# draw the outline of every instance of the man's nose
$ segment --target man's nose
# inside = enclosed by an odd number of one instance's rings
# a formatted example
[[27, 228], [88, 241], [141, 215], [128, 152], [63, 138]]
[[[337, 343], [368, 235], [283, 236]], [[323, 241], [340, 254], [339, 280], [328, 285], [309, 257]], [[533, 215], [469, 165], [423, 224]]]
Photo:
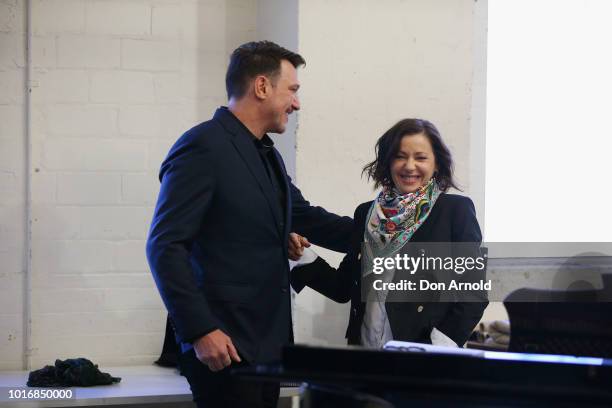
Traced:
[[300, 102], [298, 96], [294, 96], [292, 103], [292, 109], [295, 110], [299, 110], [300, 108]]

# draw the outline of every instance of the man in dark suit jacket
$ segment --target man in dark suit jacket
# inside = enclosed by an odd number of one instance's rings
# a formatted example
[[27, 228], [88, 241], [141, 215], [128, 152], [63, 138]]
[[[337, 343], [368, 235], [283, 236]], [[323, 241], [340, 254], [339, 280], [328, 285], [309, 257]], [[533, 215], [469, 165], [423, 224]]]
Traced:
[[341, 217], [309, 204], [288, 177], [282, 159], [266, 132], [283, 133], [290, 113], [299, 109], [297, 68], [304, 63], [303, 57], [267, 41], [245, 44], [232, 53], [226, 77], [228, 107], [219, 108], [212, 119], [194, 127], [179, 138], [162, 164], [160, 174], [161, 188], [147, 244], [147, 255], [152, 272], [184, 352], [180, 359], [181, 369], [188, 379], [198, 406], [275, 406], [279, 387], [245, 382], [228, 375], [229, 367], [276, 360], [280, 355], [281, 345], [293, 341], [289, 284], [288, 249], [289, 231], [296, 231], [314, 243], [333, 250], [347, 252], [352, 222], [349, 217]]

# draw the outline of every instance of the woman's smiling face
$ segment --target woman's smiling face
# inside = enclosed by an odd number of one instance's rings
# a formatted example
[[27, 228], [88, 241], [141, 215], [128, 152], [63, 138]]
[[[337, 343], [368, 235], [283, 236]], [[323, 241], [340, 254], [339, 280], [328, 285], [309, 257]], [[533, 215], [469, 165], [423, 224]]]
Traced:
[[415, 192], [421, 187], [427, 184], [432, 177], [437, 169], [435, 157], [432, 146], [427, 136], [423, 132], [418, 134], [406, 135], [402, 137], [397, 153], [392, 162], [390, 170], [393, 182], [396, 188], [403, 194]]

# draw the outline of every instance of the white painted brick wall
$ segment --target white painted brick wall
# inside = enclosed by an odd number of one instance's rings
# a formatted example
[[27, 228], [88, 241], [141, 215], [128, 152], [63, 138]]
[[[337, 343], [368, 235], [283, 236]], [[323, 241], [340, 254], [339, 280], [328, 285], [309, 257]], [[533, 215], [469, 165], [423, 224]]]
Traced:
[[151, 31], [151, 7], [150, 2], [146, 1], [118, 0], [111, 0], [97, 1], [86, 1], [86, 32], [96, 34], [104, 34], [112, 36], [131, 35], [149, 35]]
[[[10, 139], [0, 139], [0, 170], [7, 173], [19, 174], [22, 170], [22, 161], [19, 153], [23, 153], [23, 146], [20, 140], [16, 139]], [[4, 196], [1, 202], [13, 202], [18, 197], [8, 197]]]
[[43, 163], [45, 167], [54, 170], [73, 170], [106, 171], [110, 170], [119, 171], [137, 171], [146, 169], [147, 145], [142, 141], [118, 139], [111, 140], [105, 139], [87, 139], [59, 138], [46, 140], [43, 146]]
[[[39, 203], [37, 199], [32, 209], [35, 234], [36, 239], [42, 242], [46, 240], [67, 239], [74, 239], [78, 238], [81, 230], [80, 219], [80, 209], [77, 207], [60, 207], [55, 204], [55, 200], [47, 203]], [[55, 181], [56, 173], [50, 173], [49, 177], [53, 176]], [[33, 177], [35, 181], [38, 176]], [[55, 195], [55, 185], [53, 194]], [[36, 252], [32, 255], [36, 256]]]
[[[49, 296], [37, 296], [32, 305], [37, 309], [44, 310], [44, 313], [63, 313], [109, 311], [123, 312], [133, 310], [159, 310], [162, 306], [160, 296], [148, 288], [93, 288], [45, 289]], [[72, 333], [78, 335], [78, 331], [73, 330], [62, 334], [68, 336]], [[97, 337], [105, 337], [109, 334], [97, 332]], [[98, 352], [97, 347], [89, 349], [90, 354]], [[159, 342], [160, 338], [155, 338], [154, 341]], [[162, 326], [164, 321], [157, 327]], [[63, 302], [58, 302], [59, 298]]]
[[56, 41], [55, 37], [35, 36], [32, 41], [32, 60], [34, 68], [52, 68], [57, 66], [57, 58]]
[[228, 0], [226, 3], [226, 10], [228, 17], [228, 21], [231, 21], [232, 30], [229, 31], [226, 40], [226, 45], [227, 49], [233, 49], [244, 43], [252, 40], [252, 39], [257, 37], [257, 27], [256, 20], [253, 19], [253, 10], [257, 8], [257, 2], [250, 0]]
[[0, 71], [0, 104], [5, 105], [22, 105], [24, 101], [24, 71], [20, 69], [18, 70]]
[[125, 288], [142, 289], [151, 287], [151, 275], [148, 273], [131, 273], [87, 274], [79, 276], [65, 274], [60, 275], [40, 274], [34, 276], [34, 286], [38, 289], [44, 288], [51, 290], [94, 289], [104, 288], [112, 291], [116, 289]]
[[81, 173], [71, 174], [59, 173], [57, 176], [57, 204], [77, 205], [84, 204], [119, 204], [121, 197], [121, 174], [95, 173]]
[[33, 88], [32, 95], [34, 103], [40, 104], [55, 103], [84, 103], [88, 102], [89, 96], [89, 76], [87, 71], [83, 70], [46, 70], [44, 71], [38, 71], [34, 73], [34, 79], [40, 83], [38, 87]]
[[13, 31], [12, 27], [14, 20], [15, 6], [7, 3], [0, 3], [0, 31], [4, 32], [8, 32]]
[[80, 219], [80, 238], [87, 239], [129, 240], [138, 239], [145, 239], [148, 231], [153, 211], [152, 207], [120, 206], [115, 206], [111, 207], [81, 207], [78, 216]]
[[98, 103], [155, 103], [155, 96], [153, 78], [153, 74], [146, 72], [122, 71], [96, 71], [91, 73], [91, 102]]
[[[159, 355], [145, 354], [147, 350], [160, 349], [162, 345], [153, 333], [139, 334], [128, 333], [128, 334], [107, 335], [101, 340], [98, 335], [85, 336], [76, 334], [63, 336], [46, 337], [44, 343], [34, 344], [34, 351], [33, 366], [41, 366], [52, 363], [55, 358], [72, 358], [76, 356], [86, 356], [96, 362], [102, 362], [106, 365], [138, 365], [147, 364], [156, 359]], [[51, 359], [40, 356], [41, 350], [46, 350], [48, 354], [55, 357]]]
[[154, 85], [157, 103], [180, 103], [185, 97], [183, 92], [181, 92], [182, 75], [175, 73], [161, 73], [154, 76]]
[[23, 5], [23, 0], [18, 0], [14, 1], [9, 1], [0, 3], [0, 32], [23, 33], [24, 31], [24, 21], [25, 11]]
[[150, 205], [154, 205], [159, 191], [159, 183], [157, 175], [157, 172], [153, 171], [152, 172], [143, 174], [126, 174], [122, 175], [122, 202], [127, 204]]
[[57, 38], [57, 66], [61, 68], [80, 68], [84, 67], [89, 68], [119, 68], [121, 59], [121, 40], [116, 38], [111, 38], [103, 36], [91, 36], [79, 34], [81, 35], [62, 35]]
[[[18, 313], [4, 314], [0, 320], [0, 331], [4, 334], [0, 339], [0, 355], [4, 357], [0, 362], [0, 370], [12, 370], [17, 369], [22, 365], [21, 357], [23, 354], [23, 338], [22, 323], [23, 317], [20, 310]], [[14, 299], [14, 294], [11, 293], [16, 290], [20, 290], [20, 287], [16, 289], [12, 288], [0, 289], [0, 297], [8, 299]], [[0, 304], [4, 303], [0, 300]]]
[[113, 311], [95, 312], [76, 311], [70, 314], [62, 313], [45, 313], [38, 330], [41, 335], [52, 336], [60, 336], [68, 333], [75, 323], [79, 326], [79, 332], [83, 335], [95, 335], [102, 331], [109, 334], [115, 334], [135, 332], [140, 333], [144, 333], [151, 332], [153, 335], [159, 327], [159, 312], [155, 310], [137, 310], [133, 311]]
[[0, 49], [3, 50], [0, 54], [0, 69], [3, 70], [12, 69], [25, 66], [25, 51], [23, 47], [24, 36], [20, 33], [0, 33]]
[[[189, 24], [186, 25], [185, 33], [186, 35], [186, 43], [200, 47], [208, 52], [216, 52], [227, 53], [232, 51], [227, 48], [226, 43], [227, 34], [231, 31], [231, 20], [228, 25], [229, 16], [226, 8], [226, 4], [225, 0], [214, 0], [200, 3], [198, 13], [188, 17]], [[220, 19], [219, 16], [225, 16]]]
[[33, 208], [37, 238], [50, 240], [59, 239], [106, 239], [111, 240], [134, 239], [144, 239], [147, 233], [153, 210], [151, 206], [132, 206], [128, 205], [120, 206], [78, 206], [40, 205]]
[[116, 244], [113, 249], [113, 270], [123, 272], [147, 272], [149, 269], [146, 259], [141, 255], [145, 249], [145, 240], [135, 240], [133, 241], [124, 241]]
[[212, 103], [210, 100], [201, 100], [176, 104], [159, 105], [161, 131], [160, 129], [160, 139], [176, 141], [176, 135], [180, 135], [190, 128], [204, 120], [203, 118], [211, 117], [217, 107], [225, 104], [225, 100], [217, 97]]
[[21, 368], [23, 355], [23, 315], [25, 218], [25, 172], [23, 160], [25, 145], [23, 141], [24, 123], [24, 101], [25, 89], [23, 68], [25, 64], [24, 38], [23, 27], [24, 9], [21, 1], [0, 1], [0, 312], [0, 370]]
[[33, 2], [33, 11], [32, 15], [33, 29], [36, 34], [78, 33], [83, 33], [85, 26], [85, 3], [81, 0], [38, 0]]
[[[23, 209], [18, 205], [8, 205], [3, 202], [0, 208], [0, 231], [2, 239], [0, 241], [0, 253], [2, 257], [2, 264], [0, 264], [0, 278], [4, 278], [17, 273], [22, 273], [23, 264], [21, 264], [23, 257], [18, 253], [11, 253], [18, 250], [22, 247], [22, 241], [24, 237], [24, 230], [22, 222]], [[19, 191], [18, 195], [23, 192]], [[16, 304], [11, 307], [16, 307]]]
[[23, 131], [23, 127], [25, 115], [22, 107], [18, 105], [0, 105], [0, 139], [6, 139], [21, 140]]
[[183, 22], [184, 10], [180, 4], [159, 4], [152, 7], [152, 22], [151, 27], [153, 37], [168, 38], [179, 38], [183, 32]]
[[145, 105], [143, 106], [135, 105], [122, 107], [119, 114], [119, 129], [122, 135], [139, 137], [144, 138], [153, 138], [158, 137], [161, 129], [161, 119], [159, 106], [155, 105]]
[[[67, 274], [102, 273], [107, 272], [112, 270], [112, 265], [113, 243], [109, 241], [95, 240], [55, 240], [57, 241], [35, 242], [32, 261], [33, 267], [37, 270], [45, 270], [46, 273], [53, 274]], [[51, 302], [58, 307], [63, 310], [66, 304], [51, 299], [47, 302]], [[47, 308], [43, 308], [42, 311], [52, 311]]]
[[39, 171], [33, 174], [31, 178], [33, 197], [34, 202], [40, 205], [47, 205], [55, 203], [57, 200], [57, 174], [48, 172], [42, 173]]
[[150, 143], [150, 154], [148, 168], [150, 170], [154, 170], [159, 168], [159, 164], [164, 160], [170, 148], [174, 142], [171, 140], [161, 140], [159, 141], [154, 141]]
[[117, 107], [110, 105], [68, 104], [48, 106], [44, 115], [46, 122], [46, 131], [48, 135], [85, 137], [113, 137], [118, 135], [118, 127], [117, 123], [118, 111]]
[[176, 71], [180, 65], [180, 49], [177, 45], [176, 41], [160, 41], [124, 39], [121, 43], [121, 64], [124, 69], [133, 69], [151, 71]]

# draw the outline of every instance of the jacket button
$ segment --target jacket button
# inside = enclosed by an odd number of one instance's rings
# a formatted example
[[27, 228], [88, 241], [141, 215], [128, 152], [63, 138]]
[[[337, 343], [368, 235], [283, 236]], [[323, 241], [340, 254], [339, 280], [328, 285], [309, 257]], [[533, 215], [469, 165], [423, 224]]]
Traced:
[[281, 287], [281, 292], [283, 293], [287, 293], [288, 291], [288, 289], [284, 287], [282, 289]]
[[357, 286], [358, 286], [358, 280], [354, 280], [354, 285]]
[[355, 308], [352, 309], [353, 315], [356, 315], [357, 313], [357, 309]]
[[424, 307], [421, 305], [420, 304], [417, 308], [417, 312], [420, 313], [423, 311]]
[[357, 260], [361, 260], [361, 253], [359, 253], [357, 257]]

